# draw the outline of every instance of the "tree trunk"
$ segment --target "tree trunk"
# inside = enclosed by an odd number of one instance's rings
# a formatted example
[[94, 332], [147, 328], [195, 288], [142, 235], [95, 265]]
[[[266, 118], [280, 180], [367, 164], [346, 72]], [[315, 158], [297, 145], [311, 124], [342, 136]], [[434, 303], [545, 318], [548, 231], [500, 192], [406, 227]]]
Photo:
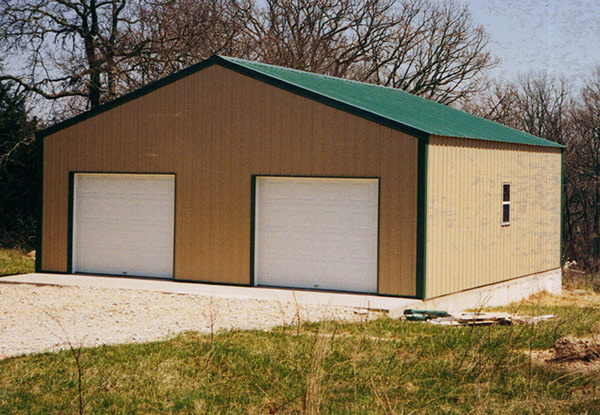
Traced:
[[97, 46], [96, 41], [99, 31], [97, 8], [96, 0], [90, 0], [90, 22], [89, 33], [86, 39], [86, 56], [87, 56], [90, 73], [90, 81], [88, 89], [90, 106], [92, 109], [97, 107], [100, 105], [101, 97], [101, 78], [100, 74], [101, 70], [101, 60], [97, 55]]

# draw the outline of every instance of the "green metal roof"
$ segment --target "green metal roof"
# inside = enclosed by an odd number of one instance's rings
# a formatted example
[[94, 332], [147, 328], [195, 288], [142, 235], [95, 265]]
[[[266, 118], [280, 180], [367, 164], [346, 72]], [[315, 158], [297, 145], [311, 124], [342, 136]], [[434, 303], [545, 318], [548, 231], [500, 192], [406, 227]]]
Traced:
[[313, 98], [325, 98], [329, 103], [336, 104], [344, 108], [377, 121], [385, 121], [415, 135], [435, 135], [551, 147], [564, 147], [559, 144], [470, 114], [397, 89], [322, 75], [230, 57], [219, 56], [215, 63], [221, 60], [233, 65], [223, 65], [235, 69], [239, 69], [251, 76], [256, 76], [267, 82], [272, 82], [284, 88], [290, 88], [295, 92], [306, 93]]
[[39, 131], [37, 136], [46, 136], [153, 91], [163, 86], [202, 70], [207, 67], [216, 64], [250, 76], [265, 82], [302, 95], [418, 137], [435, 135], [560, 148], [561, 145], [523, 132], [411, 94], [402, 90], [322, 75], [230, 57], [214, 55], [212, 57], [152, 83], [93, 109]]

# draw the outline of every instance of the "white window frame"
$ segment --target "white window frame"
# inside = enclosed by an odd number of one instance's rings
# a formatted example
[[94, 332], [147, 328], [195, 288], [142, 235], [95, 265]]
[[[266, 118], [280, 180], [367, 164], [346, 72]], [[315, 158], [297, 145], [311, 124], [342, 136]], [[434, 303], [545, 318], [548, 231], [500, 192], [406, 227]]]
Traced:
[[[502, 183], [501, 192], [501, 199], [502, 203], [501, 212], [501, 222], [502, 226], [509, 226], [511, 223], [512, 214], [511, 209], [511, 203], [512, 191], [511, 187], [512, 187], [510, 182], [504, 182]], [[505, 186], [508, 186], [509, 190], [509, 194], [508, 201], [504, 201], [504, 192]], [[509, 219], [508, 221], [504, 221], [504, 212], [505, 206], [508, 206], [508, 215]]]

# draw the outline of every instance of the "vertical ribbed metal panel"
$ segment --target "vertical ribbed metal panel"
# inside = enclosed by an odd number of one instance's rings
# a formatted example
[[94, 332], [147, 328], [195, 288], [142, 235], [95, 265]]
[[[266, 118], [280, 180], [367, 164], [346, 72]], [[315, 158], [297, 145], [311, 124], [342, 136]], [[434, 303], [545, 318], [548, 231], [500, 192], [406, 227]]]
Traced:
[[368, 177], [380, 177], [379, 293], [415, 296], [417, 140], [405, 134], [280, 89], [218, 66], [212, 66], [117, 107], [46, 137], [45, 142], [42, 269], [48, 271], [67, 271], [68, 171], [176, 173], [175, 278], [180, 279], [245, 284], [250, 283], [251, 175], [274, 175]]
[[[560, 149], [443, 137], [431, 137], [429, 146], [427, 208], [427, 240], [426, 289], [428, 298], [548, 270], [559, 267], [560, 237], [560, 158]], [[502, 183], [511, 183], [511, 225], [502, 227]]]

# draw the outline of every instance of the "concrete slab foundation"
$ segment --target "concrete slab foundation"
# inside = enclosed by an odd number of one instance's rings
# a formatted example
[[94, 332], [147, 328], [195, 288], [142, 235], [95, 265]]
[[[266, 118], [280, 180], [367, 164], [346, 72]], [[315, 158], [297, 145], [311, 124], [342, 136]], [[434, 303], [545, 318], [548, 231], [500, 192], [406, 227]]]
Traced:
[[519, 301], [542, 291], [557, 295], [561, 293], [562, 273], [560, 268], [487, 286], [464, 291], [423, 301], [415, 299], [388, 297], [358, 294], [258, 287], [231, 286], [126, 277], [38, 273], [0, 277], [0, 283], [13, 283], [91, 287], [163, 292], [167, 293], [253, 299], [286, 302], [295, 302], [308, 305], [326, 305], [348, 307], [386, 312], [392, 318], [399, 318], [407, 308], [420, 309], [443, 310], [453, 312], [503, 305]]
[[[553, 270], [518, 278], [503, 282], [456, 293], [426, 300], [417, 305], [415, 308], [423, 310], [443, 310], [451, 312], [457, 312], [469, 309], [475, 309], [505, 305], [525, 299], [534, 294], [545, 291], [551, 294], [557, 295], [561, 295], [562, 275], [562, 269], [558, 268]], [[398, 317], [404, 310], [392, 310], [389, 315], [393, 317]]]

